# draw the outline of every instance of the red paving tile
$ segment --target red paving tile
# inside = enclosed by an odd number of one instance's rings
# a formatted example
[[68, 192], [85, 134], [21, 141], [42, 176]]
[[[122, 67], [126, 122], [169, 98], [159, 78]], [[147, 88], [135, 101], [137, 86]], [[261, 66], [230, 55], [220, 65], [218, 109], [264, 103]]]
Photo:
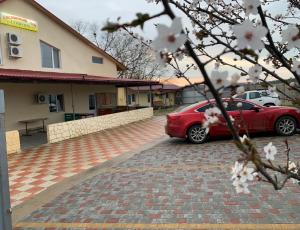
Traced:
[[135, 150], [156, 139], [161, 138], [164, 134], [164, 129], [165, 117], [154, 117], [154, 118], [96, 133], [50, 145], [45, 145], [32, 149], [27, 150], [20, 153], [9, 156], [9, 169], [11, 196], [11, 202], [13, 207], [27, 200], [49, 187], [65, 179], [120, 155], [126, 152]]

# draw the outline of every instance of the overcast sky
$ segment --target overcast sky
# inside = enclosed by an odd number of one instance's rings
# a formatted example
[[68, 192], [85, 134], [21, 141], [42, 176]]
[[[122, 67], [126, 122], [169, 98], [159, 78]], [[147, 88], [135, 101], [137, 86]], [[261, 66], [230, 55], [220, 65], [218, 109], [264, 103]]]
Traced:
[[[71, 24], [76, 21], [80, 20], [92, 22], [97, 22], [103, 25], [109, 19], [114, 22], [120, 15], [122, 22], [130, 21], [135, 18], [135, 14], [138, 12], [146, 12], [152, 14], [159, 13], [162, 9], [161, 4], [157, 5], [152, 3], [152, 4], [147, 3], [146, 0], [82, 0], [36, 0], [42, 5], [51, 12], [67, 23]], [[139, 30], [137, 31], [147, 39], [152, 39], [156, 37], [157, 33], [153, 23], [160, 23], [169, 24], [170, 20], [166, 17], [160, 17], [159, 19], [153, 20], [145, 25], [144, 31]], [[279, 5], [273, 5], [272, 9], [268, 9], [275, 13], [284, 13], [286, 9], [284, 3]], [[198, 71], [190, 71], [188, 75], [193, 78], [193, 81], [201, 81], [200, 74]], [[190, 63], [190, 59], [186, 59], [181, 63], [184, 67], [188, 63]], [[169, 77], [173, 75], [173, 71], [168, 73]], [[183, 22], [185, 26], [187, 26], [187, 22], [185, 19]], [[212, 67], [208, 68], [212, 70]]]
[[[84, 0], [86, 1], [78, 0], [37, 0], [38, 2], [61, 19], [70, 24], [75, 21], [79, 20], [102, 23], [104, 24], [108, 19], [115, 21], [120, 15], [123, 22], [128, 21], [134, 19], [137, 12], [147, 12], [151, 14], [153, 13], [160, 12], [161, 8], [161, 5], [150, 4], [143, 0]], [[147, 24], [145, 28], [145, 36], [152, 38], [156, 35], [155, 28], [151, 25], [158, 21], [153, 21]], [[159, 21], [167, 21], [166, 18], [163, 18]]]

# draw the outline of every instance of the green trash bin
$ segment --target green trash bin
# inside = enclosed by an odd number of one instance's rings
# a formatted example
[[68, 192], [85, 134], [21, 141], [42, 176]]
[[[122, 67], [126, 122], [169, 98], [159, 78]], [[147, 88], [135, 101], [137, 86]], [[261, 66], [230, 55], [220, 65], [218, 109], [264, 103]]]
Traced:
[[[74, 120], [74, 114], [72, 113], [65, 113], [65, 121], [70, 121]], [[81, 118], [80, 114], [76, 114], [75, 112], [75, 120], [81, 119]]]

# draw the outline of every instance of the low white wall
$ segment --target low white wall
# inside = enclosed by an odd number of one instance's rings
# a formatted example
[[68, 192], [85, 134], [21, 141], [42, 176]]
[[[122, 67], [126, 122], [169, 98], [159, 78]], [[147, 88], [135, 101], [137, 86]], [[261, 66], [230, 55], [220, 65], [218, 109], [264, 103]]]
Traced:
[[145, 108], [141, 109], [117, 113], [89, 118], [61, 123], [51, 124], [47, 126], [47, 131], [48, 143], [53, 143], [73, 138], [92, 133], [130, 123], [149, 118], [153, 116], [153, 108]]

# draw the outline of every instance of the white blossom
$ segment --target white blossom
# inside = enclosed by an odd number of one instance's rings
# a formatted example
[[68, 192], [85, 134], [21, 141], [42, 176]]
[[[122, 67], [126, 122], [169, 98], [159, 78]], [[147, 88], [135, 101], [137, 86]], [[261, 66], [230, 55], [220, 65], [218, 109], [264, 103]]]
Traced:
[[236, 88], [236, 92], [239, 96], [240, 95], [245, 92], [245, 90], [244, 86], [240, 86]]
[[239, 49], [250, 48], [254, 50], [260, 49], [264, 48], [264, 44], [261, 40], [267, 33], [267, 29], [264, 27], [259, 25], [255, 27], [251, 21], [247, 19], [241, 24], [240, 24], [232, 26], [232, 29], [237, 38], [237, 45]]
[[247, 183], [243, 183], [239, 181], [234, 181], [233, 186], [234, 184], [237, 193], [242, 193], [249, 194], [250, 192], [248, 188], [248, 184]]
[[253, 14], [255, 15], [258, 14], [258, 9], [257, 9], [260, 5], [260, 0], [244, 0], [244, 6], [246, 15]]
[[173, 21], [170, 27], [168, 27], [165, 25], [159, 24], [157, 27], [158, 33], [158, 37], [154, 40], [152, 44], [154, 49], [158, 51], [165, 51], [165, 50], [173, 53], [174, 52], [184, 44], [188, 37], [184, 34], [182, 32], [183, 26], [182, 28], [181, 18], [176, 17]]
[[268, 86], [268, 90], [267, 91], [270, 95], [271, 96], [275, 96], [273, 97], [277, 96], [276, 90], [276, 86], [271, 87], [273, 86]]
[[296, 60], [294, 60], [293, 63], [292, 71], [296, 72], [299, 76], [300, 74], [300, 61]]
[[247, 139], [248, 139], [247, 135], [244, 134], [243, 137], [240, 137], [240, 140], [243, 144], [246, 140]]
[[283, 43], [287, 42], [288, 43], [287, 48], [289, 49], [296, 48], [300, 48], [300, 40], [299, 29], [296, 25], [292, 25], [290, 24], [287, 29], [282, 32], [282, 41]]
[[228, 76], [227, 82], [228, 80], [229, 85], [233, 86], [237, 86], [238, 84], [239, 78], [240, 80], [240, 75], [237, 73], [234, 74], [229, 77]]
[[228, 71], [218, 72], [220, 71], [212, 71], [210, 79], [212, 82], [212, 83], [217, 90], [221, 88], [227, 87], [229, 84], [227, 77], [228, 75]]
[[238, 108], [242, 108], [242, 103], [240, 102], [238, 102], [237, 105]]
[[242, 182], [246, 182], [247, 180], [252, 181], [253, 179], [253, 174], [251, 174], [255, 171], [253, 170], [255, 169], [251, 168], [244, 167], [242, 171], [240, 173], [240, 181]]
[[224, 109], [225, 108], [229, 107], [228, 106], [228, 102], [224, 101], [226, 102], [223, 102]]
[[253, 66], [249, 68], [248, 73], [250, 80], [254, 81], [253, 82], [253, 83], [257, 83], [259, 81], [259, 77], [262, 72], [262, 68], [261, 66], [256, 64], [256, 65]]
[[207, 128], [211, 125], [217, 123], [219, 120], [218, 116], [222, 113], [221, 112], [219, 108], [215, 107], [207, 109], [206, 109], [204, 114], [205, 120], [202, 126], [205, 128]]
[[268, 145], [264, 146], [264, 151], [266, 154], [266, 159], [269, 160], [274, 160], [274, 155], [278, 154], [277, 153], [277, 149], [276, 146], [273, 145], [271, 141]]

